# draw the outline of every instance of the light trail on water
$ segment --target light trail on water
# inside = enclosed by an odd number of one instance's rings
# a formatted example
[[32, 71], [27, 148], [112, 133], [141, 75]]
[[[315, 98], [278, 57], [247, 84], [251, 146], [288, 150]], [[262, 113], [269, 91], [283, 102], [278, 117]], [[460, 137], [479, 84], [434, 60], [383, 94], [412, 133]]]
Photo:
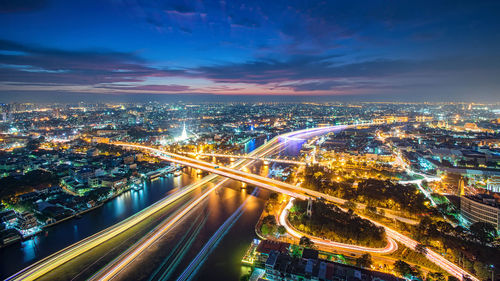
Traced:
[[[131, 220], [127, 220], [68, 247], [38, 262], [9, 278], [6, 280], [33, 280], [40, 277], [68, 261], [93, 248], [131, 227], [147, 217], [152, 211], [156, 212], [195, 189], [192, 185], [188, 192], [184, 190], [176, 194], [177, 198], [173, 199], [169, 197], [165, 199], [168, 203], [162, 200], [160, 206], [156, 205], [152, 206], [157, 208], [149, 208], [145, 210], [138, 216], [133, 216]], [[295, 186], [271, 179], [246, 173], [232, 168], [222, 167], [219, 168], [213, 167], [213, 164], [174, 154], [164, 152], [153, 148], [136, 145], [132, 145], [126, 144], [129, 146], [154, 151], [160, 154], [164, 154], [165, 159], [174, 162], [183, 164], [265, 188], [278, 192], [290, 195], [290, 196], [303, 199], [309, 197], [325, 198], [326, 200], [336, 202], [342, 202], [346, 200], [329, 196], [321, 193]], [[330, 127], [307, 129], [289, 133], [278, 136], [250, 153], [251, 156], [264, 155], [275, 148], [274, 145], [279, 145], [279, 138], [305, 138], [315, 134], [320, 134], [332, 131], [348, 128], [353, 128], [359, 125], [372, 125], [370, 124], [359, 124], [355, 125], [332, 126]], [[451, 274], [459, 278], [463, 278], [463, 276], [469, 276], [474, 281], [480, 281], [464, 270], [433, 251], [427, 250], [426, 257]], [[401, 234], [394, 230], [382, 225], [390, 237], [413, 249], [418, 243], [414, 240]], [[194, 186], [199, 187], [218, 177], [214, 175], [203, 178], [199, 185]], [[234, 164], [241, 164], [245, 162], [241, 160]], [[377, 225], [381, 224], [371, 220]]]
[[[147, 239], [141, 243], [130, 249], [105, 267], [92, 277], [90, 280], [110, 280], [122, 271], [123, 267], [131, 262], [142, 252], [158, 239], [172, 227], [176, 221], [186, 214], [221, 184], [228, 180], [226, 179], [208, 191], [182, 211], [178, 216], [174, 217], [175, 222], [170, 222], [160, 228], [159, 231], [155, 232]], [[165, 160], [185, 165], [223, 175], [231, 175], [219, 171], [229, 169], [237, 175], [228, 176], [233, 179], [237, 179], [259, 186], [263, 186], [262, 182], [248, 179], [244, 177], [247, 174], [234, 169], [223, 167], [217, 168], [212, 168], [213, 164], [183, 156], [140, 145], [120, 143], [116, 145], [151, 151]], [[274, 138], [269, 142], [260, 147], [249, 155], [254, 155], [265, 156], [281, 146], [282, 144], [278, 141], [280, 136]], [[255, 160], [250, 160], [239, 169], [243, 169], [256, 161]], [[276, 191], [276, 186], [264, 184], [266, 188]], [[230, 166], [233, 167], [240, 165], [244, 161], [241, 161]], [[315, 131], [319, 131], [323, 132], [326, 128], [312, 129]], [[295, 197], [305, 198], [305, 197], [295, 193]], [[288, 193], [288, 191], [278, 189], [279, 192]], [[283, 184], [282, 182], [271, 180], [275, 183], [279, 184]], [[309, 134], [311, 130], [307, 129], [303, 131]], [[259, 177], [259, 179], [270, 180], [270, 179], [263, 177]], [[339, 129], [336, 126], [329, 129]], [[292, 132], [295, 135], [301, 135], [296, 132]], [[266, 150], [261, 153], [262, 148]], [[265, 149], [270, 144], [271, 147]]]
[[[251, 197], [249, 195], [245, 200], [239, 207], [223, 224], [211, 237], [194, 259], [191, 262], [177, 279], [177, 281], [184, 281], [191, 280], [204, 262], [208, 257], [212, 251], [218, 244], [231, 228], [234, 224], [241, 216], [243, 212], [243, 209]], [[251, 196], [256, 196], [258, 192], [258, 187], [252, 192]]]

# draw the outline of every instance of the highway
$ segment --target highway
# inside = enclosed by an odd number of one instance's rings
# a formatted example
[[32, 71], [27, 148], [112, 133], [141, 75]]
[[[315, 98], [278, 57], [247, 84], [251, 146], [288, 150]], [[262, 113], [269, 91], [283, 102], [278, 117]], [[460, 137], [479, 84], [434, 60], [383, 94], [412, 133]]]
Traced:
[[297, 239], [299, 239], [303, 236], [307, 236], [317, 245], [325, 246], [331, 248], [337, 248], [352, 251], [367, 253], [384, 254], [389, 254], [397, 250], [397, 243], [393, 239], [388, 237], [388, 242], [385, 248], [375, 248], [341, 243], [308, 235], [301, 232], [292, 227], [287, 219], [289, 210], [293, 205], [293, 198], [287, 204], [285, 208], [281, 212], [278, 221], [280, 225], [284, 226], [288, 234]]
[[[151, 245], [168, 232], [175, 224], [178, 221], [198, 204], [219, 186], [223, 184], [226, 180], [207, 191], [200, 197], [183, 209], [171, 220], [165, 221], [162, 225], [152, 232], [146, 237], [134, 245], [90, 278], [90, 280], [111, 280], [116, 276], [129, 264], [142, 253]], [[136, 144], [118, 143], [113, 144], [118, 145], [128, 148], [144, 150], [154, 154], [159, 157], [165, 160], [215, 173], [230, 178], [235, 179], [279, 192], [290, 192], [272, 185], [263, 182], [271, 179], [250, 174], [249, 175], [258, 177], [261, 181], [244, 177], [247, 174], [234, 168], [220, 167], [213, 164], [172, 153], [166, 152], [158, 149]], [[270, 154], [282, 145], [278, 142], [283, 135], [273, 139], [269, 142], [260, 147], [254, 153], [250, 153], [251, 156], [261, 157]], [[256, 160], [251, 161], [239, 162], [231, 166], [240, 169], [244, 169]], [[331, 130], [337, 130], [339, 127], [331, 127]], [[295, 133], [289, 133], [295, 136], [300, 134]], [[282, 182], [274, 181], [279, 184], [283, 184]], [[309, 130], [305, 130], [309, 135]]]
[[[226, 177], [244, 182], [273, 191], [282, 193], [294, 198], [298, 198], [303, 200], [310, 197], [317, 198], [321, 198], [334, 203], [343, 204], [345, 200], [315, 191], [264, 177], [221, 166], [203, 161], [164, 151], [154, 148], [132, 144], [119, 144], [124, 146], [149, 151], [166, 160], [176, 163], [193, 167]], [[430, 260], [439, 266], [444, 270], [462, 280], [463, 276], [468, 276], [475, 281], [480, 281], [458, 266], [454, 264], [435, 252], [428, 250], [426, 256]], [[412, 249], [414, 249], [418, 242], [396, 231], [377, 222], [365, 217], [374, 223], [385, 228], [388, 237], [393, 239]], [[336, 247], [333, 243], [331, 247]]]
[[254, 157], [246, 155], [236, 155], [228, 154], [208, 153], [194, 153], [190, 152], [185, 154], [190, 155], [195, 157], [199, 156], [208, 157], [227, 158], [236, 159], [238, 158], [243, 159], [249, 159], [262, 161], [267, 162], [272, 162], [288, 164], [297, 165], [308, 165], [306, 164], [308, 163], [299, 161], [283, 159], [270, 158], [262, 157]]
[[[323, 193], [275, 180], [266, 177], [244, 172], [240, 170], [215, 164], [201, 160], [196, 159], [150, 147], [136, 144], [118, 143], [114, 144], [129, 148], [147, 151], [164, 160], [179, 164], [188, 166], [199, 169], [229, 178], [264, 188], [293, 197], [301, 199], [306, 199], [310, 197], [323, 199], [341, 205], [347, 201], [341, 198], [336, 197]], [[392, 218], [411, 224], [417, 224], [417, 221], [392, 214], [391, 210], [387, 209], [386, 216]], [[366, 207], [364, 204], [358, 203], [357, 206], [362, 209]]]
[[[61, 250], [37, 262], [8, 278], [5, 280], [35, 280], [39, 278], [88, 251], [106, 242], [136, 225], [147, 218], [174, 203], [193, 191], [217, 179], [217, 175], [210, 175], [197, 182], [188, 186], [148, 207], [135, 215], [128, 218], [117, 224], [84, 239]], [[322, 133], [335, 130], [340, 130], [349, 126], [331, 126], [333, 127], [307, 129], [289, 133], [278, 136], [272, 139], [249, 154], [251, 156], [264, 156], [270, 154], [279, 147], [279, 143], [281, 139], [293, 138], [297, 136], [304, 136]], [[234, 164], [235, 167], [250, 161], [241, 160]]]
[[[389, 252], [397, 249], [397, 245], [395, 249], [390, 246], [391, 242], [395, 240], [401, 243], [409, 248], [414, 249], [420, 243], [386, 226], [361, 215], [360, 217], [371, 221], [378, 226], [384, 227], [389, 241], [389, 243], [387, 247], [383, 249], [378, 249], [362, 247], [354, 245], [351, 245], [330, 241], [307, 235], [313, 242], [323, 246], [334, 247], [356, 251], [362, 251], [376, 253], [389, 253]], [[481, 281], [469, 273], [432, 250], [428, 249], [427, 248], [425, 256], [431, 261], [452, 275], [462, 280], [463, 276], [469, 276], [470, 279], [476, 281]], [[292, 201], [291, 199], [286, 208], [281, 213], [279, 217], [279, 223], [284, 226], [288, 234], [295, 238], [303, 236], [303, 234], [297, 231], [290, 226], [287, 220], [288, 209], [292, 207]]]
[[[84, 252], [93, 248], [136, 224], [149, 215], [174, 202], [191, 191], [215, 179], [216, 175], [210, 175], [188, 188], [183, 189], [175, 194], [164, 199], [134, 216], [118, 224], [68, 247], [38, 262], [9, 278], [8, 280], [34, 280]], [[242, 160], [229, 167], [219, 166], [203, 161], [168, 152], [159, 149], [136, 144], [116, 143], [116, 144], [133, 149], [146, 150], [168, 161], [203, 170], [215, 174], [288, 195], [293, 198], [306, 199], [310, 197], [324, 199], [339, 204], [343, 204], [345, 200], [307, 189], [275, 180], [241, 171], [233, 167], [243, 168], [243, 163], [247, 164], [253, 160], [246, 161]], [[307, 129], [278, 136], [255, 150], [249, 155], [260, 157], [266, 156], [279, 147], [279, 141], [306, 138], [313, 135], [355, 126], [335, 126], [320, 128]], [[154, 236], [150, 239], [144, 239], [129, 251], [117, 259], [108, 267], [96, 275], [96, 280], [108, 280], [120, 272], [122, 268], [138, 255], [151, 243], [155, 241]], [[433, 251], [428, 249], [426, 257], [451, 274], [461, 279], [465, 275], [470, 276], [473, 281], [480, 281], [464, 270]], [[383, 226], [386, 230], [387, 236], [413, 249], [419, 243], [410, 238], [376, 222], [373, 223]], [[189, 207], [180, 211], [182, 215], [177, 215], [163, 227], [159, 228], [159, 231], [167, 231], [179, 219], [191, 209]], [[201, 196], [188, 206], [194, 206], [202, 200]], [[211, 188], [210, 192], [216, 188]]]

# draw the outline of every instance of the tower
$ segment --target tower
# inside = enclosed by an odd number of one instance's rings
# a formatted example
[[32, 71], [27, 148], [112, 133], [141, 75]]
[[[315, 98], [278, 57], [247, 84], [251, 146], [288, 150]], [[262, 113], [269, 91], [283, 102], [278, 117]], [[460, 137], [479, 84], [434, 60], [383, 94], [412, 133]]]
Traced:
[[180, 137], [180, 140], [186, 140], [188, 138], [185, 124], [184, 122], [183, 129], [183, 130]]

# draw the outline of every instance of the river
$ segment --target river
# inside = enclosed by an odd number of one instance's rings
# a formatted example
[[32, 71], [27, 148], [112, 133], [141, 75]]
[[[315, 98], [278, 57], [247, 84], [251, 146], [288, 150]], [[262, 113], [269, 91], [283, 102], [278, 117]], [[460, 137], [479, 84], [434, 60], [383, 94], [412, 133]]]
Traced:
[[[147, 280], [161, 267], [156, 279], [161, 279], [162, 271], [169, 271], [170, 279], [179, 275], [203, 246], [231, 214], [249, 197], [242, 214], [225, 235], [197, 272], [196, 279], [203, 280], [237, 280], [248, 269], [241, 266], [241, 259], [250, 243], [255, 236], [254, 227], [262, 211], [269, 192], [259, 189], [256, 195], [249, 195], [253, 188], [241, 189], [242, 184], [231, 180], [217, 192], [211, 194], [203, 204], [194, 210], [169, 233], [140, 257], [141, 261], [134, 263], [118, 278], [124, 280]], [[185, 173], [179, 177], [170, 176], [147, 183], [143, 190], [127, 192], [106, 203], [101, 207], [84, 214], [78, 219], [72, 219], [50, 227], [46, 231], [30, 240], [0, 249], [0, 278], [4, 279], [36, 261], [118, 222], [144, 209], [178, 189], [193, 182], [202, 177], [192, 169], [185, 169]], [[302, 143], [291, 144], [280, 154], [297, 155]], [[267, 176], [270, 167], [258, 164], [251, 171]], [[262, 143], [254, 140], [247, 143], [243, 152], [248, 153]], [[175, 260], [176, 266], [172, 266], [165, 270], [162, 264], [173, 264]]]

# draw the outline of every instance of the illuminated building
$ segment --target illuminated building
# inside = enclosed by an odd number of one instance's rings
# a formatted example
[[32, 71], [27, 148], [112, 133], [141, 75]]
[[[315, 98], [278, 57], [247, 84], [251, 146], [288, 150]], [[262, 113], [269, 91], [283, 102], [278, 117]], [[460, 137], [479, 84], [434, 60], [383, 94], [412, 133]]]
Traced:
[[184, 141], [188, 139], [190, 137], [188, 137], [185, 124], [184, 123], [183, 128], [181, 135], [177, 138], [175, 139], [178, 141]]
[[491, 176], [487, 181], [487, 190], [494, 192], [500, 192], [500, 176]]
[[468, 223], [472, 224], [478, 222], [484, 222], [492, 224], [497, 230], [500, 230], [500, 207], [495, 201], [494, 197], [484, 194], [480, 195], [474, 196], [461, 196], [461, 202], [460, 206], [462, 215]]

